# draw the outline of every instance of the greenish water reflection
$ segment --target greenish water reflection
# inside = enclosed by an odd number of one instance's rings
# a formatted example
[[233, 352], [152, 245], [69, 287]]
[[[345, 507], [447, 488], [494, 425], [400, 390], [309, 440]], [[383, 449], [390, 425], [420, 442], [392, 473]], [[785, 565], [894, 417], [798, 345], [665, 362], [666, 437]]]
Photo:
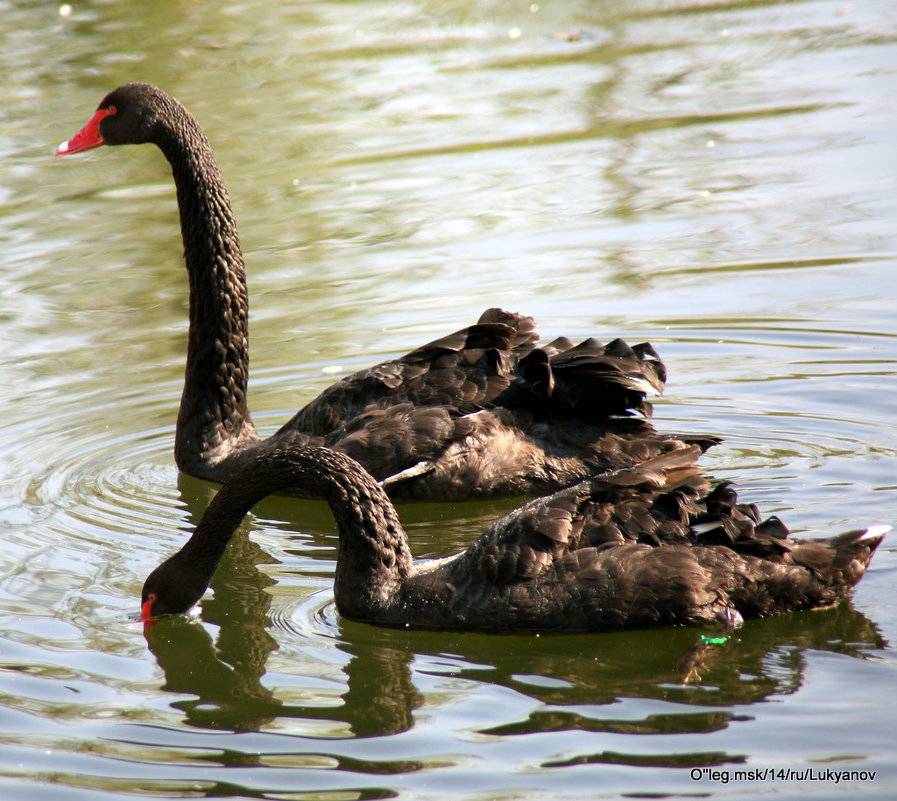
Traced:
[[[703, 462], [713, 478], [734, 480], [743, 495], [813, 537], [896, 519], [894, 191], [897, 10], [890, 4], [831, 1], [681, 3], [644, 0], [242, 2], [72, 3], [68, 17], [57, 3], [0, 2], [0, 539], [0, 797], [43, 801], [214, 796], [281, 799], [579, 799], [628, 795], [746, 797], [791, 794], [793, 784], [695, 781], [690, 767], [858, 767], [879, 772], [875, 782], [812, 786], [818, 797], [892, 797], [897, 550], [882, 548], [850, 605], [750, 624], [723, 645], [704, 648], [693, 630], [531, 637], [392, 631], [339, 620], [332, 603], [334, 528], [324, 505], [277, 498], [261, 503], [233, 544], [199, 620], [165, 621], [144, 634], [132, 621], [144, 575], [182, 542], [216, 488], [177, 475], [170, 450], [183, 376], [187, 294], [173, 189], [165, 160], [149, 148], [103, 149], [65, 163], [51, 156], [112, 87], [129, 80], [155, 81], [187, 104], [208, 132], [231, 191], [246, 257], [251, 304], [251, 406], [266, 434], [338, 376], [464, 326], [493, 304], [535, 315], [543, 335], [651, 340], [670, 369], [666, 396], [654, 409], [659, 429], [724, 434]], [[515, 501], [468, 505], [408, 505], [401, 508], [417, 556], [451, 554]]]

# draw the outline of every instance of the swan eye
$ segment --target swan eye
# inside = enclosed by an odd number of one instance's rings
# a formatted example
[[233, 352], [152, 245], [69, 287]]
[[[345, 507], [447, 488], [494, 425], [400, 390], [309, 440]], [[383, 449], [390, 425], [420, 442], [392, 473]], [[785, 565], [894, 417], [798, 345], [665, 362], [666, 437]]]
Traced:
[[151, 617], [153, 616], [152, 607], [157, 599], [157, 595], [154, 593], [149, 593], [146, 598], [141, 607], [141, 614], [139, 620], [145, 622], [149, 622]]
[[108, 107], [105, 110], [107, 115], [113, 115], [117, 113], [117, 108], [113, 105]]

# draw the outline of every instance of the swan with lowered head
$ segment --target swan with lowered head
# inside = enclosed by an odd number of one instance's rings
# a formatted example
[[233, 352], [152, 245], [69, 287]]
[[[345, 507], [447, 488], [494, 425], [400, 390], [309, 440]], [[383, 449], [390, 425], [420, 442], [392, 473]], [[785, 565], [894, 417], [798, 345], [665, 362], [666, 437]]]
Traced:
[[142, 590], [142, 619], [188, 611], [204, 594], [233, 533], [252, 506], [269, 494], [294, 490], [326, 499], [336, 520], [339, 539], [334, 585], [337, 609], [348, 618], [389, 626], [461, 630], [581, 631], [712, 622], [738, 625], [743, 619], [831, 605], [847, 595], [862, 576], [887, 527], [853, 531], [823, 540], [791, 539], [785, 526], [775, 517], [762, 521], [756, 507], [738, 503], [734, 491], [723, 483], [710, 492], [694, 463], [700, 449], [684, 446], [634, 466], [600, 475], [526, 504], [494, 523], [463, 552], [448, 558], [414, 561], [399, 517], [382, 487], [353, 459], [330, 449], [304, 447], [267, 450], [220, 488], [186, 545], [149, 574]]

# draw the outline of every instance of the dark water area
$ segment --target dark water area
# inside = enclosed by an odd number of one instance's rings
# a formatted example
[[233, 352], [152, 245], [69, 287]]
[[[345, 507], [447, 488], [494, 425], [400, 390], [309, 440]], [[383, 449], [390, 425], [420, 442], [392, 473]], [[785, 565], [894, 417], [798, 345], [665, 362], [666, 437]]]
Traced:
[[[895, 366], [897, 271], [897, 5], [867, 2], [576, 2], [269, 2], [45, 3], [0, 1], [0, 642], [0, 797], [37, 800], [224, 797], [337, 801], [360, 799], [583, 799], [629, 797], [892, 797], [896, 790], [897, 534], [886, 540], [850, 601], [835, 608], [749, 622], [722, 645], [703, 644], [692, 629], [534, 636], [395, 631], [340, 619], [331, 588], [338, 539], [323, 503], [270, 497], [256, 507], [234, 539], [198, 614], [144, 629], [133, 622], [145, 574], [184, 541], [217, 487], [177, 473], [171, 453], [185, 354], [187, 289], [171, 173], [155, 148], [105, 148], [57, 163], [52, 149], [79, 128], [109, 89], [131, 80], [155, 82], [179, 98], [202, 122], [229, 185], [245, 254], [251, 303], [251, 407], [262, 433], [270, 433], [337, 377], [469, 324], [494, 304], [535, 316], [544, 337], [651, 340], [669, 368], [666, 394], [654, 407], [658, 430], [720, 433], [726, 441], [702, 457], [706, 471], [807, 537], [897, 521]], [[459, 549], [518, 500], [400, 506], [415, 556], [441, 556]]]

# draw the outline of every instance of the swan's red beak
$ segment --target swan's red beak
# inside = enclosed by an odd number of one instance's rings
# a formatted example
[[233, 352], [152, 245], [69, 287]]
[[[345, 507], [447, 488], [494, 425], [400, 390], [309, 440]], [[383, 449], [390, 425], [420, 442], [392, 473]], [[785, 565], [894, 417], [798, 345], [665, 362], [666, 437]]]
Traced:
[[155, 595], [150, 595], [146, 601], [142, 604], [139, 622], [149, 623], [152, 616], [152, 605], [155, 600]]
[[104, 141], [99, 130], [101, 121], [106, 117], [115, 113], [115, 107], [110, 107], [97, 110], [84, 127], [80, 130], [69, 140], [60, 144], [55, 151], [56, 158], [85, 151], [103, 145]]

